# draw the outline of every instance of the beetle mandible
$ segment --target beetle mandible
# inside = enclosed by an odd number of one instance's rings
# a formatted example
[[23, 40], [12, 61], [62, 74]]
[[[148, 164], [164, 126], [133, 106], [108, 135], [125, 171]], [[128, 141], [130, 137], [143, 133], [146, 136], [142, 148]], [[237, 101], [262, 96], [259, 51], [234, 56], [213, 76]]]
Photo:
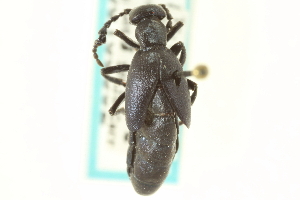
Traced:
[[[116, 84], [126, 87], [125, 92], [121, 94], [109, 110], [109, 114], [113, 115], [125, 111], [126, 124], [130, 132], [129, 139], [129, 146], [127, 154], [127, 171], [136, 192], [142, 195], [149, 195], [154, 193], [161, 185], [167, 176], [174, 157], [178, 149], [179, 145], [178, 137], [180, 124], [185, 124], [189, 129], [191, 118], [191, 106], [195, 100], [197, 93], [197, 84], [185, 77], [192, 74], [188, 71], [183, 71], [183, 67], [186, 57], [186, 50], [182, 42], [178, 42], [169, 49], [165, 45], [184, 24], [179, 21], [172, 27], [172, 16], [167, 8], [164, 4], [157, 5], [150, 4], [137, 7], [133, 9], [126, 9], [106, 22], [99, 32], [99, 37], [95, 42], [93, 49], [94, 57], [99, 65], [103, 67], [102, 63], [99, 59], [97, 53], [97, 48], [106, 42], [107, 30], [113, 22], [123, 15], [128, 14], [130, 23], [136, 26], [135, 35], [138, 43], [135, 42], [118, 29], [113, 33], [120, 38], [126, 43], [137, 50], [130, 65], [126, 64], [119, 65], [102, 68], [101, 73], [104, 78]], [[128, 71], [127, 82], [109, 75], [115, 73]], [[125, 110], [118, 108], [125, 98]], [[160, 20], [166, 17], [168, 21], [165, 26]], [[191, 96], [189, 90], [193, 91]], [[177, 57], [180, 54], [179, 60]]]

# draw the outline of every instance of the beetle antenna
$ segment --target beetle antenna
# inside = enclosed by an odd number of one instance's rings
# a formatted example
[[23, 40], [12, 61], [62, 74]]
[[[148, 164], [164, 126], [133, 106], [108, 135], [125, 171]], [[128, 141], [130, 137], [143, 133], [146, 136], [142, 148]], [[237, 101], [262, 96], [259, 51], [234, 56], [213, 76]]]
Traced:
[[97, 40], [95, 40], [92, 51], [93, 53], [93, 55], [96, 61], [99, 66], [104, 67], [103, 63], [99, 60], [97, 52], [97, 48], [103, 44], [107, 42], [106, 41], [107, 29], [110, 27], [111, 23], [116, 21], [120, 17], [126, 14], [130, 14], [128, 13], [132, 10], [130, 9], [125, 9], [125, 10], [117, 15], [114, 16], [109, 19], [99, 31], [99, 33], [98, 31], [99, 36]]
[[172, 20], [173, 18], [169, 10], [165, 5], [166, 4], [160, 4], [160, 5], [165, 11], [167, 15], [168, 23], [166, 24], [167, 32], [169, 32], [172, 27]]

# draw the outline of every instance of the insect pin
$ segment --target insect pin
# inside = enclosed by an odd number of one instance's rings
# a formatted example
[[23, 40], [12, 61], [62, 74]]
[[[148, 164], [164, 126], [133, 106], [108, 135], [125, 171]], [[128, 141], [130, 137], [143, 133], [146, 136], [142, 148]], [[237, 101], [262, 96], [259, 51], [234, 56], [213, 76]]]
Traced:
[[[172, 16], [164, 4], [158, 5], [151, 4], [139, 6], [133, 9], [127, 9], [109, 19], [99, 31], [99, 37], [95, 42], [93, 50], [94, 57], [99, 65], [103, 67], [102, 63], [99, 59], [97, 53], [97, 48], [106, 42], [107, 30], [113, 22], [123, 15], [128, 14], [130, 23], [136, 26], [135, 35], [138, 43], [131, 39], [122, 32], [117, 30], [113, 33], [130, 46], [137, 50], [132, 60], [131, 64], [124, 64], [102, 68], [101, 73], [104, 78], [111, 82], [126, 87], [125, 91], [118, 98], [109, 110], [109, 112], [112, 116], [122, 109], [118, 109], [119, 105], [125, 100], [125, 113], [126, 123], [129, 130], [129, 146], [127, 154], [127, 172], [134, 188], [137, 193], [143, 195], [150, 195], [157, 191], [166, 178], [175, 155], [179, 147], [179, 141], [178, 137], [180, 124], [185, 124], [189, 129], [191, 118], [191, 106], [195, 100], [197, 93], [197, 84], [185, 77], [191, 75], [191, 71], [183, 71], [183, 67], [186, 57], [186, 50], [184, 44], [180, 42], [175, 43], [169, 50], [166, 46], [168, 40], [169, 41], [184, 24], [179, 21], [172, 27]], [[121, 79], [110, 76], [109, 74], [117, 73], [128, 71], [127, 80], [126, 82]], [[165, 26], [160, 20], [166, 17], [168, 21]], [[189, 90], [193, 91], [191, 96]], [[179, 59], [176, 57], [180, 54]]]

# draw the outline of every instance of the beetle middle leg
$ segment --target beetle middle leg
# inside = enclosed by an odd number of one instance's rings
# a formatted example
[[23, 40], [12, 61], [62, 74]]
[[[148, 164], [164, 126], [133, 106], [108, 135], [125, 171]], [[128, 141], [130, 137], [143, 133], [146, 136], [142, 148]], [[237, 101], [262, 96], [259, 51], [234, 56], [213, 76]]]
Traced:
[[109, 113], [110, 115], [114, 115], [116, 113], [117, 109], [121, 103], [122, 103], [125, 98], [125, 92], [123, 92], [117, 99], [110, 109], [109, 108]]
[[[117, 66], [113, 66], [102, 68], [101, 71], [102, 76], [104, 77], [111, 82], [115, 83], [116, 84], [121, 85], [125, 87], [126, 85], [126, 81], [125, 83], [122, 79], [109, 76], [106, 74], [110, 74], [117, 73], [127, 71], [129, 70], [130, 65], [115, 65]], [[116, 112], [120, 113], [116, 110], [123, 101], [125, 97], [125, 92], [123, 92], [117, 99], [110, 109], [109, 108], [109, 113], [110, 115], [114, 115]]]
[[116, 84], [121, 85], [125, 87], [126, 85], [126, 81], [125, 83], [122, 79], [113, 77], [106, 74], [111, 74], [115, 73], [124, 72], [129, 70], [130, 65], [126, 64], [122, 65], [119, 65], [107, 67], [101, 69], [101, 73], [103, 77], [107, 79], [107, 80]]
[[123, 107], [115, 111], [114, 115], [123, 114], [124, 116], [125, 112], [125, 108]]

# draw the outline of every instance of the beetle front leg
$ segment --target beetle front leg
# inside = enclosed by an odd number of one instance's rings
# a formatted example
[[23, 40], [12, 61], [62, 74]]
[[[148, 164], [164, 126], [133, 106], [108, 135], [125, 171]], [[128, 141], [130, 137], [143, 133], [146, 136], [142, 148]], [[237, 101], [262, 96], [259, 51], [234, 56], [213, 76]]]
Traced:
[[178, 21], [170, 30], [167, 35], [167, 41], [169, 41], [177, 32], [184, 24], [182, 23], [184, 22]]
[[180, 59], [179, 57], [179, 61], [183, 67], [184, 64], [186, 59], [186, 50], [184, 44], [180, 41], [176, 43], [169, 49], [177, 56], [181, 51]]
[[130, 65], [129, 65], [123, 64], [125, 65], [119, 65], [107, 67], [101, 69], [101, 75], [109, 81], [119, 85], [121, 85], [125, 87], [126, 86], [126, 82], [125, 82], [121, 79], [106, 75], [108, 74], [112, 74], [115, 73], [124, 72], [129, 70]]
[[166, 4], [159, 4], [165, 11], [167, 15], [168, 23], [166, 24], [166, 28], [168, 32], [169, 32], [172, 27], [172, 20], [173, 18], [169, 10], [165, 5]]
[[127, 36], [122, 32], [117, 29], [116, 30], [114, 33], [114, 35], [115, 35], [121, 39], [127, 44], [132, 47], [136, 49], [139, 49], [140, 47], [140, 45], [135, 42], [130, 38]]

